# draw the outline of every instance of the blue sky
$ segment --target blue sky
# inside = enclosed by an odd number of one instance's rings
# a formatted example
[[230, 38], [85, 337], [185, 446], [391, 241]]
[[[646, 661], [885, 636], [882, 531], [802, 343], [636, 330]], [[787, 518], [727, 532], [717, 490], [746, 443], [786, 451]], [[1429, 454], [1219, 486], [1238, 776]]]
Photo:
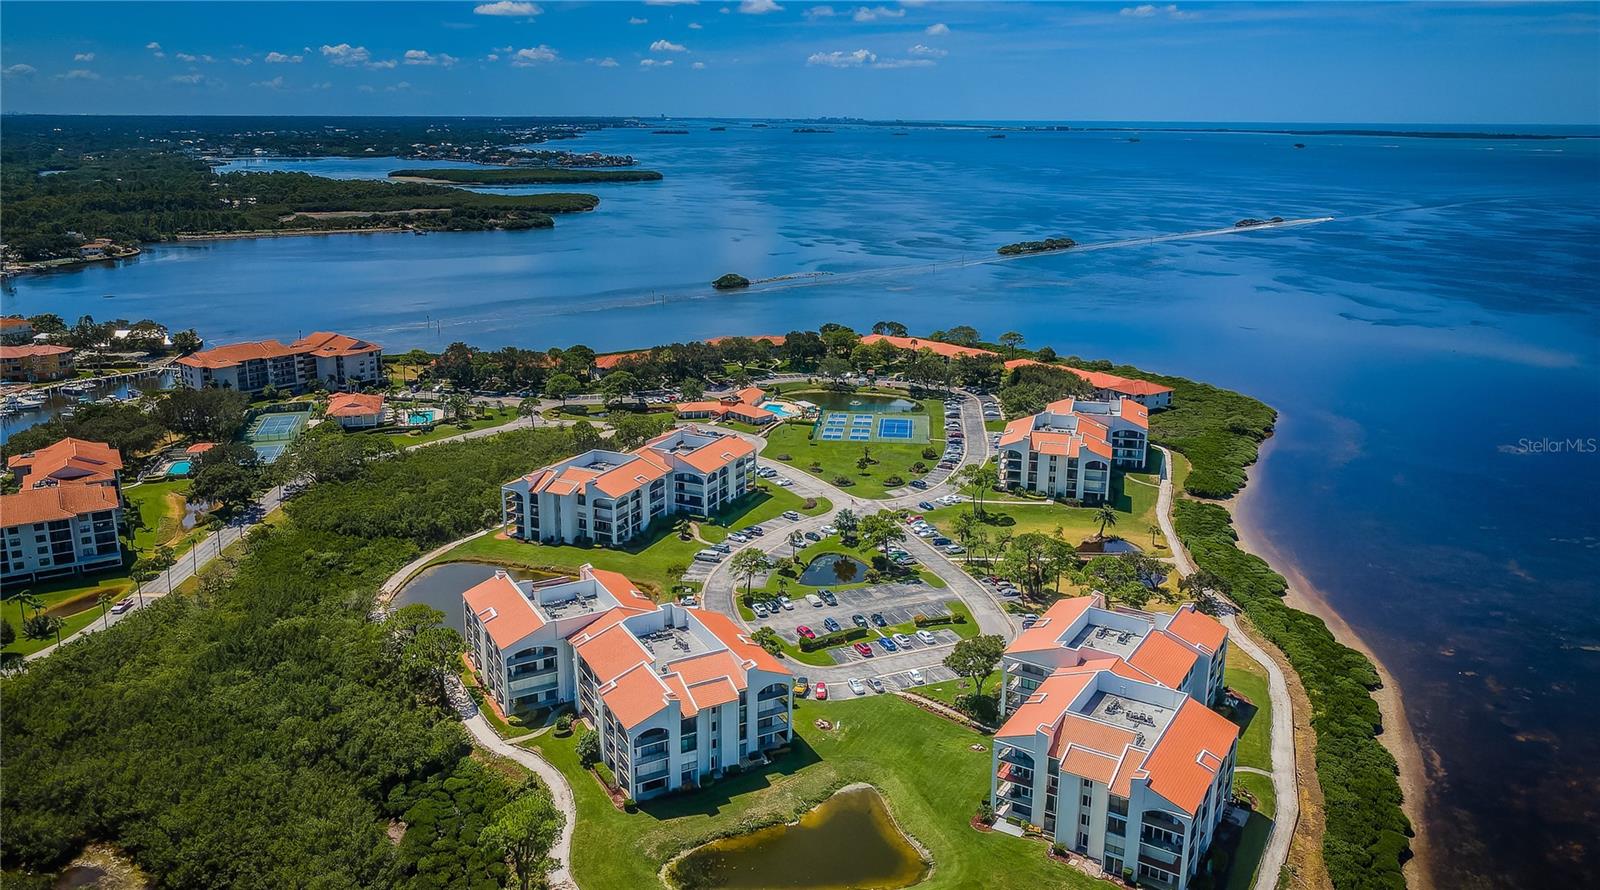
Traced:
[[906, 2], [808, 4], [781, 0], [568, 3], [491, 0], [478, 3], [0, 3], [0, 108], [8, 112], [302, 114], [533, 114], [797, 116], [945, 119], [1600, 124], [1600, 4], [1218, 3], [1089, 4]]

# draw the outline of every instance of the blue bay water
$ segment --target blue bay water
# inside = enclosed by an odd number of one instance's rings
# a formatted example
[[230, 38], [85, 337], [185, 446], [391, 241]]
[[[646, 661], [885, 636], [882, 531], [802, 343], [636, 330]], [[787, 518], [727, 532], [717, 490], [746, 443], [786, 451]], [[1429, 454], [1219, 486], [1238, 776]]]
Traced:
[[[597, 212], [559, 217], [554, 230], [510, 233], [321, 236], [156, 246], [133, 262], [9, 281], [5, 311], [154, 319], [221, 341], [332, 329], [373, 338], [393, 351], [465, 341], [485, 347], [586, 344], [601, 351], [734, 333], [777, 333], [836, 320], [859, 328], [890, 318], [921, 332], [968, 322], [990, 337], [1012, 328], [1065, 354], [1106, 357], [1239, 389], [1275, 405], [1282, 421], [1267, 458], [1253, 473], [1248, 518], [1382, 658], [1404, 689], [1408, 717], [1428, 757], [1434, 865], [1441, 885], [1534, 886], [1600, 874], [1592, 827], [1600, 822], [1600, 624], [1595, 615], [1600, 549], [1600, 373], [1600, 142], [1589, 138], [1534, 142], [1206, 133], [1011, 132], [1003, 141], [972, 130], [837, 126], [830, 135], [729, 123], [725, 133], [691, 122], [687, 136], [604, 130], [567, 147], [632, 154], [667, 177], [659, 183], [573, 187], [602, 196]], [[1335, 217], [1323, 225], [966, 266], [1008, 241], [1063, 235], [1090, 242], [1222, 227], [1244, 216]], [[369, 177], [418, 162], [370, 159], [248, 162], [240, 166]], [[755, 277], [839, 272], [839, 281], [718, 295], [706, 283], [728, 270]]]

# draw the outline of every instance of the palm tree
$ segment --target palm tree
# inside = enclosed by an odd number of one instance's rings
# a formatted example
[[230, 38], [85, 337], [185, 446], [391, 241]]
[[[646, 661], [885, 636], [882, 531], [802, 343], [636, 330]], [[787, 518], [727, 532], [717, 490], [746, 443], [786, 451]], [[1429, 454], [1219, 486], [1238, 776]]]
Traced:
[[116, 601], [115, 593], [109, 589], [102, 589], [98, 594], [96, 598], [97, 602], [102, 610], [102, 620], [106, 619], [109, 606]]
[[1148, 525], [1147, 530], [1151, 537], [1151, 546], [1153, 550], [1157, 546], [1157, 538], [1161, 531], [1159, 525], [1152, 523]]
[[19, 611], [24, 608], [32, 609], [36, 617], [44, 607], [44, 601], [31, 589], [24, 589], [14, 596], [19, 605]]
[[1118, 518], [1115, 510], [1108, 504], [1103, 504], [1098, 507], [1095, 514], [1095, 518], [1100, 524], [1099, 533], [1099, 537], [1104, 538], [1107, 527], [1113, 527], [1117, 524]]
[[804, 546], [804, 538], [801, 532], [796, 531], [789, 533], [788, 542], [791, 547], [791, 557], [797, 559], [798, 554], [798, 550]]
[[970, 464], [961, 470], [958, 477], [962, 485], [963, 490], [971, 495], [974, 514], [980, 517], [984, 515], [983, 499], [987, 489], [993, 480], [992, 471], [985, 466], [976, 464]]

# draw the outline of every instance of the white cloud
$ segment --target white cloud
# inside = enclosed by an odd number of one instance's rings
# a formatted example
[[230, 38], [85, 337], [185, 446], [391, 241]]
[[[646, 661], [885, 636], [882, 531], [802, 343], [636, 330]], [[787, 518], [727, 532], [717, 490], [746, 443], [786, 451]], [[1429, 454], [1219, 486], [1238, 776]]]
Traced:
[[158, 42], [152, 41], [145, 45], [146, 49], [151, 51], [155, 58], [165, 58], [165, 54], [162, 50], [161, 46]]
[[385, 88], [386, 92], [395, 92], [408, 90], [411, 88], [411, 84], [405, 81], [401, 81]]
[[631, 25], [643, 25], [648, 23], [648, 19], [636, 16], [629, 18], [628, 23]]
[[668, 67], [673, 65], [674, 61], [670, 59], [666, 60], [659, 60], [651, 58], [646, 58], [639, 61], [640, 67]]
[[653, 52], [668, 52], [679, 53], [687, 51], [686, 45], [672, 43], [665, 39], [659, 39], [650, 44], [649, 50]]
[[741, 0], [738, 11], [743, 14], [760, 15], [784, 9], [773, 0]]
[[612, 57], [598, 58], [600, 59], [591, 58], [586, 61], [599, 67], [606, 68], [614, 68], [619, 67], [619, 63]]
[[702, 70], [706, 67], [705, 63], [697, 61], [697, 62], [692, 63], [691, 67], [695, 70]]
[[390, 59], [388, 60], [375, 61], [368, 63], [367, 67], [378, 70], [386, 70], [396, 68], [398, 64], [397, 60]]
[[848, 53], [837, 51], [826, 53], [813, 53], [807, 60], [807, 65], [841, 68], [856, 67], [875, 62], [877, 58], [876, 54], [866, 49], [859, 49], [853, 52]]
[[1184, 12], [1175, 4], [1160, 5], [1150, 4], [1142, 4], [1137, 6], [1122, 8], [1118, 14], [1125, 17], [1146, 18], [1164, 15], [1174, 19], [1184, 19], [1193, 18], [1196, 14]]
[[353, 46], [347, 43], [342, 43], [337, 45], [321, 45], [320, 50], [321, 54], [333, 64], [340, 65], [355, 65], [368, 63], [370, 59], [370, 52], [363, 46]]
[[940, 36], [950, 34], [950, 28], [945, 23], [937, 23], [927, 27], [924, 32], [928, 36]]
[[96, 53], [90, 52], [85, 53], [78, 53], [73, 56], [73, 61], [78, 62], [93, 62]]
[[145, 49], [157, 51], [161, 49], [161, 46], [158, 42], [152, 41], [145, 45]]
[[547, 45], [541, 44], [537, 46], [516, 50], [512, 58], [512, 65], [516, 67], [528, 67], [542, 63], [555, 62], [558, 58], [558, 53]]
[[450, 67], [457, 63], [459, 59], [448, 54], [442, 53], [436, 55], [423, 50], [407, 50], [404, 54], [404, 64], [409, 65], [439, 65], [445, 67]]
[[358, 91], [364, 93], [370, 93], [375, 92], [375, 88], [370, 85], [362, 84], [357, 87]]
[[529, 2], [513, 2], [513, 0], [497, 0], [497, 2], [485, 3], [475, 6], [473, 12], [478, 15], [510, 17], [531, 17], [540, 15], [543, 11], [537, 4]]
[[877, 69], [890, 69], [932, 67], [936, 63], [930, 59], [920, 58], [918, 59], [885, 59], [874, 63], [870, 66]]
[[703, 26], [697, 22], [690, 22], [687, 27], [692, 30], [702, 30]]
[[254, 60], [248, 57], [234, 57], [230, 59], [235, 65], [246, 66], [253, 64]]
[[871, 8], [862, 6], [856, 9], [852, 16], [854, 22], [871, 22], [880, 19], [894, 19], [903, 18], [906, 14], [905, 9], [893, 9], [882, 6]]
[[186, 74], [176, 75], [169, 78], [170, 82], [190, 85], [198, 85], [206, 81], [205, 75], [198, 72], [191, 72]]
[[908, 51], [911, 55], [939, 58], [948, 55], [948, 51], [943, 49], [931, 47], [921, 44], [916, 44], [909, 48]]
[[699, 0], [644, 0], [645, 4], [651, 6], [695, 5], [698, 5]]
[[281, 74], [269, 80], [259, 81], [250, 83], [252, 87], [274, 90], [280, 90], [284, 88], [285, 82]]
[[297, 64], [303, 61], [304, 56], [299, 54], [292, 55], [273, 51], [264, 56], [267, 63], [278, 64], [282, 63]]
[[7, 76], [27, 76], [36, 73], [37, 69], [30, 65], [23, 63], [17, 63], [0, 70], [0, 74]]
[[820, 18], [827, 18], [836, 16], [837, 14], [833, 7], [828, 5], [820, 5], [807, 8], [802, 14], [805, 18], [814, 20]]
[[174, 56], [177, 60], [188, 63], [198, 61], [198, 57], [192, 54], [180, 52]]
[[73, 69], [61, 75], [57, 75], [58, 79], [77, 80], [97, 80], [101, 79], [99, 74], [93, 71], [85, 69]]
[[501, 54], [509, 54], [515, 51], [511, 44], [503, 47], [494, 47], [493, 52]]
[[490, 62], [494, 62], [499, 60], [499, 55], [495, 53], [491, 53], [485, 56], [485, 60]]

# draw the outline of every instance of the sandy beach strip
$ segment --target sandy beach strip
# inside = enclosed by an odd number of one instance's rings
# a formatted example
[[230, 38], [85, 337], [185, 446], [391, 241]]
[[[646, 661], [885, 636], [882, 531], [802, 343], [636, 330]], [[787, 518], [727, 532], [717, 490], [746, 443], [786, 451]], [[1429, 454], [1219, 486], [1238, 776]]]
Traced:
[[[1266, 560], [1289, 583], [1285, 604], [1323, 619], [1338, 642], [1362, 652], [1373, 664], [1383, 687], [1371, 693], [1379, 708], [1385, 730], [1377, 738], [1396, 760], [1399, 768], [1399, 783], [1404, 796], [1403, 810], [1412, 824], [1414, 835], [1409, 842], [1413, 857], [1403, 867], [1409, 888], [1432, 888], [1426, 816], [1427, 806], [1427, 771], [1421, 747], [1406, 717], [1400, 686], [1388, 669], [1353, 629], [1329, 604], [1328, 598], [1309, 581], [1290, 554], [1273, 545], [1252, 508], [1252, 493], [1260, 487], [1247, 483], [1246, 487], [1231, 499], [1219, 502], [1231, 513], [1241, 548]], [[1259, 461], [1247, 471], [1248, 477], [1256, 480], [1274, 448], [1274, 439], [1269, 438], [1262, 448]]]

